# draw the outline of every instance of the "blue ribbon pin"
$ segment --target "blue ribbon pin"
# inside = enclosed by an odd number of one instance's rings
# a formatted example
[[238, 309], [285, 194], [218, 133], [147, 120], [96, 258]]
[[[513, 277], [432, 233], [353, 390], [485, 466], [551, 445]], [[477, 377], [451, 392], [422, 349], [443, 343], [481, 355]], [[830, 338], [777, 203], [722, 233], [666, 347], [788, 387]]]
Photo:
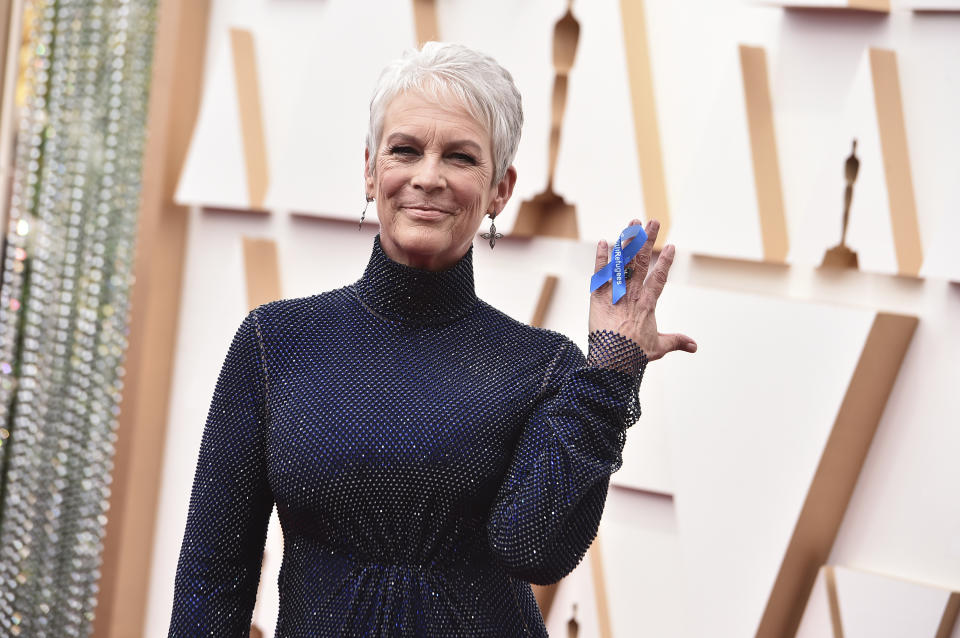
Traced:
[[[592, 276], [590, 292], [594, 291], [608, 281], [612, 283], [612, 298], [615, 305], [626, 292], [624, 264], [629, 263], [647, 241], [647, 235], [640, 224], [629, 226], [621, 233], [613, 248], [610, 262]], [[630, 238], [634, 238], [625, 250], [622, 246], [623, 242]]]

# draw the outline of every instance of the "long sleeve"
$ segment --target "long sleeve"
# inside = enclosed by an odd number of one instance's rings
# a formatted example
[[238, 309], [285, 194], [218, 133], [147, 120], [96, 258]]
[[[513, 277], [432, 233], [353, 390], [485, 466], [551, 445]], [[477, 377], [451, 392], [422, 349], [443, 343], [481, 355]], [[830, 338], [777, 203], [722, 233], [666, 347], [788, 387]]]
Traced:
[[596, 535], [606, 499], [610, 474], [620, 468], [627, 429], [640, 415], [638, 391], [646, 361], [641, 347], [621, 335], [604, 331], [591, 333], [589, 359], [585, 360], [581, 351], [567, 339], [549, 368], [538, 402], [522, 433], [511, 464], [492, 509], [487, 528], [489, 543], [495, 556], [513, 576], [541, 585], [559, 581], [580, 562]]
[[245, 318], [233, 338], [218, 378], [205, 426], [191, 494], [188, 516], [176, 575], [174, 599], [169, 636], [247, 637], [258, 586], [267, 525], [274, 500], [267, 481], [264, 438], [267, 419], [267, 381], [256, 313], [254, 309]]

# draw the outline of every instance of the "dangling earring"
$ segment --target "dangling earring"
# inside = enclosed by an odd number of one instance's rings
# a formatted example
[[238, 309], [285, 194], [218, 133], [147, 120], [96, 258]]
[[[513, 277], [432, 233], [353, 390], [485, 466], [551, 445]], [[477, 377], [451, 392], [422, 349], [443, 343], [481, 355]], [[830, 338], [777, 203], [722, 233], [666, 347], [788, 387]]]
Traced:
[[371, 201], [374, 201], [374, 198], [368, 195], [366, 197], [366, 203], [364, 209], [362, 210], [360, 222], [358, 227], [358, 231], [362, 228], [362, 224], [364, 220], [366, 211]]
[[491, 217], [491, 223], [489, 232], [481, 233], [481, 237], [484, 239], [489, 240], [489, 244], [492, 250], [494, 247], [497, 239], [503, 238], [503, 235], [496, 231], [495, 223], [494, 222], [495, 216], [492, 212], [487, 214]]

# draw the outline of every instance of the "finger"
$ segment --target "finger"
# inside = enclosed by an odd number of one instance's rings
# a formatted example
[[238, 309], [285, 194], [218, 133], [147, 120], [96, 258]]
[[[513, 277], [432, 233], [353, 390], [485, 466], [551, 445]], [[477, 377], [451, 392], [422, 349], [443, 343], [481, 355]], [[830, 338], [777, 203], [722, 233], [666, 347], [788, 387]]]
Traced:
[[643, 289], [643, 296], [642, 301], [652, 310], [655, 306], [667, 281], [669, 270], [672, 264], [675, 252], [674, 245], [667, 245], [661, 252], [650, 278], [650, 282], [645, 282]]
[[671, 333], [669, 334], [660, 334], [659, 337], [658, 349], [665, 353], [675, 351], [683, 351], [692, 353], [697, 351], [697, 345], [695, 341], [687, 335], [679, 333]]
[[[634, 237], [630, 237], [621, 245], [624, 249], [632, 243], [636, 238]], [[631, 220], [628, 226], [639, 225], [643, 222], [636, 218]]]
[[643, 282], [645, 281], [650, 264], [653, 248], [658, 232], [660, 226], [658, 220], [650, 220], [646, 225], [647, 240], [633, 260], [634, 268], [634, 274], [631, 278], [636, 280], [640, 285], [633, 287], [633, 298], [638, 299], [642, 296]]
[[[598, 243], [595, 259], [595, 265], [594, 272], [597, 272], [606, 266], [608, 262], [608, 246], [606, 241], [601, 239]], [[604, 286], [602, 286], [593, 292], [597, 292]]]
[[598, 243], [595, 261], [595, 272], [606, 266], [608, 262], [608, 246], [605, 240], [601, 239]]

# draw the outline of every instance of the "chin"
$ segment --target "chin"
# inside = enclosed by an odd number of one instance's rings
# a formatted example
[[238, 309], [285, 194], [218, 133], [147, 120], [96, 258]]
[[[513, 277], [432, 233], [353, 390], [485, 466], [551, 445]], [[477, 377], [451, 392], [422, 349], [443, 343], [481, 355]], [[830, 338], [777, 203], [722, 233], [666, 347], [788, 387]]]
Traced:
[[[453, 255], [457, 250], [453, 236], [449, 228], [428, 224], [404, 224], [389, 232], [389, 239], [400, 253], [400, 261], [416, 266], [417, 262], [430, 262], [438, 258], [443, 262], [456, 260], [460, 255]], [[381, 227], [381, 235], [386, 234]], [[443, 267], [448, 267], [453, 264], [447, 264]]]
[[424, 255], [438, 254], [451, 249], [451, 237], [448, 229], [429, 225], [405, 225], [391, 234], [396, 246], [406, 252]]

